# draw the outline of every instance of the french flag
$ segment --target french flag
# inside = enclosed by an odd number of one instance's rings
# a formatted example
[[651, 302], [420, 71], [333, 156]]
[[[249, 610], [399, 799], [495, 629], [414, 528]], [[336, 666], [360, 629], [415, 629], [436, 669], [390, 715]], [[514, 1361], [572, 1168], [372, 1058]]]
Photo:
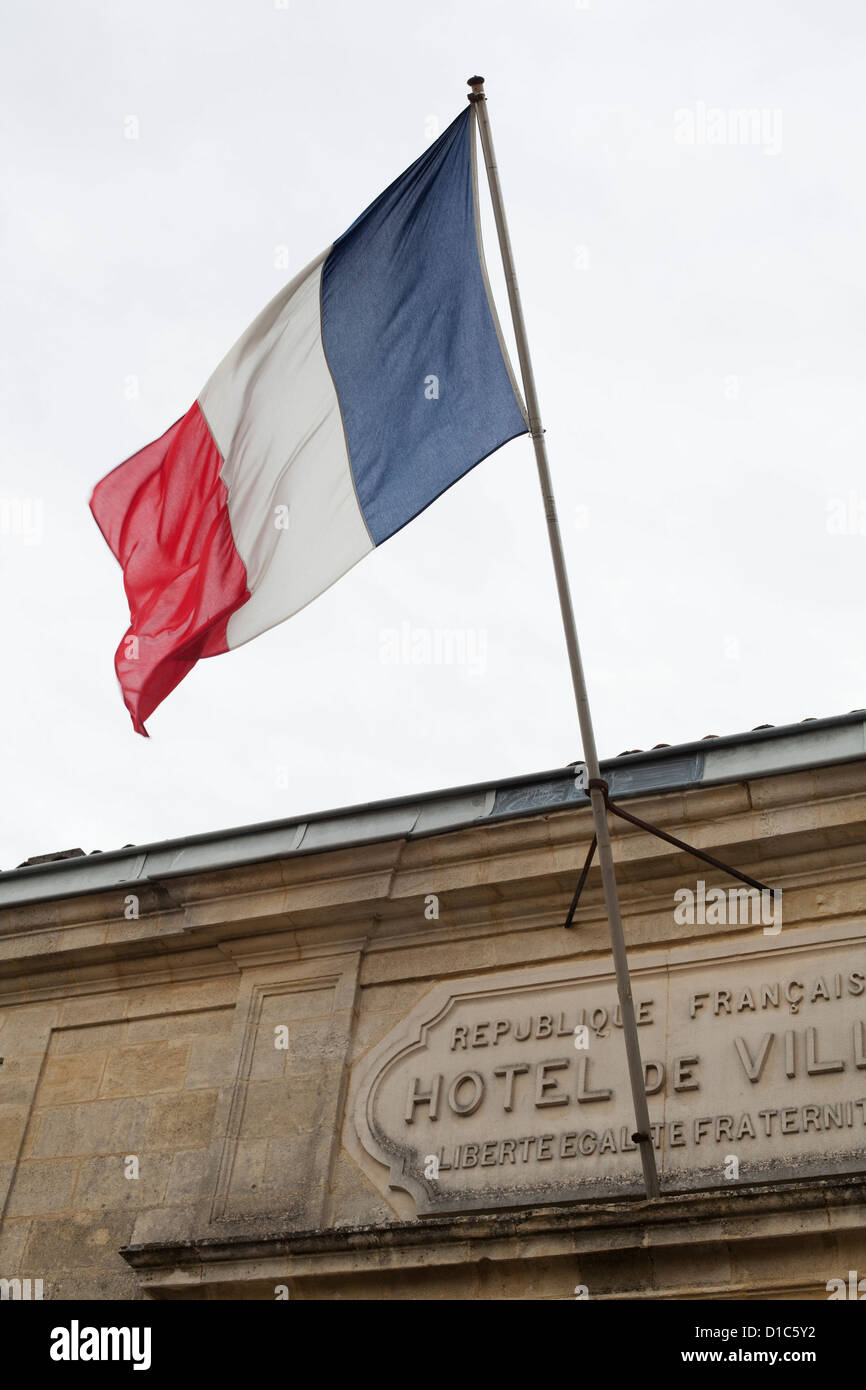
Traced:
[[528, 429], [524, 408], [505, 352], [485, 271], [481, 242], [472, 108], [468, 108], [350, 227], [269, 303], [218, 366], [191, 408], [165, 434], [113, 470], [94, 488], [90, 510], [123, 571], [131, 624], [114, 657], [117, 676], [136, 731], [200, 659], [234, 649], [296, 613], [412, 519], [487, 455]]

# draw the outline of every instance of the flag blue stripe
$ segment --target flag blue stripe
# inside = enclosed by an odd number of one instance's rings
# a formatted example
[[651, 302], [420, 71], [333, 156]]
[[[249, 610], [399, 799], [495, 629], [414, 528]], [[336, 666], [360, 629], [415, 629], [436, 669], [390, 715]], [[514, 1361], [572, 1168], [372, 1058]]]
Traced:
[[393, 535], [474, 466], [507, 441], [528, 430], [508, 373], [490, 310], [477, 248], [471, 150], [472, 129], [468, 107], [429, 149], [364, 212], [334, 246], [323, 268], [321, 314], [323, 343], [343, 415], [348, 451], [359, 503], [374, 545]]

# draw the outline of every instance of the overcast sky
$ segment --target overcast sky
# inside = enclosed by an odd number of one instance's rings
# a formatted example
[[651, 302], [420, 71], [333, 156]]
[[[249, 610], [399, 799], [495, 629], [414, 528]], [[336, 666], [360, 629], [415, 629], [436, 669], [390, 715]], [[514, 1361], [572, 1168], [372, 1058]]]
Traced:
[[[463, 107], [466, 76], [484, 74], [548, 440], [601, 756], [866, 706], [864, 383], [866, 372], [866, 192], [864, 188], [866, 11], [858, 1], [543, 0], [539, 3], [292, 0], [4, 0], [2, 8], [2, 424], [0, 428], [0, 580], [3, 589], [1, 868], [40, 853], [78, 846], [91, 851], [560, 766], [582, 755], [530, 441], [510, 443], [299, 615], [236, 652], [201, 662], [149, 721], [150, 741], [135, 735], [114, 678], [113, 653], [129, 622], [120, 571], [87, 510], [94, 482], [184, 414], [225, 352], [272, 295], [342, 231]], [[461, 661], [394, 661], [393, 633], [410, 653], [448, 633]]]

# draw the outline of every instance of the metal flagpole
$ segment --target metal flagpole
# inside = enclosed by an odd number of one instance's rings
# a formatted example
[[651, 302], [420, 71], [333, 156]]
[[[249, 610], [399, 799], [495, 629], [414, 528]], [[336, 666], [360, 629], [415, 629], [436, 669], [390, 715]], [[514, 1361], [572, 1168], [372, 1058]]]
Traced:
[[634, 1139], [638, 1142], [647, 1197], [659, 1196], [659, 1185], [651, 1134], [646, 1093], [613, 862], [605, 801], [605, 786], [602, 782], [577, 634], [533, 372], [494, 152], [482, 77], [468, 79], [472, 94], [468, 97], [478, 121], [503, 265], [541, 490], [567, 646], [588, 779], [588, 785], [597, 842], [637, 1128]]

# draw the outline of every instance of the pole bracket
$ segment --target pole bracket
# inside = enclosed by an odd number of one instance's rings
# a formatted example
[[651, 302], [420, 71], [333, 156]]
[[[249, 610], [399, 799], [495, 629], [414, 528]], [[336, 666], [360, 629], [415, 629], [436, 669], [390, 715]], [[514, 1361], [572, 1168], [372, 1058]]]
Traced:
[[[606, 810], [618, 817], [714, 867], [763, 893], [767, 892], [774, 896], [777, 891], [714, 857], [625, 810], [617, 804], [610, 800], [609, 785], [604, 779], [588, 779], [585, 789], [588, 795], [594, 790], [601, 791]], [[573, 921], [597, 847], [597, 838], [594, 833], [564, 925], [567, 930], [573, 926]]]

